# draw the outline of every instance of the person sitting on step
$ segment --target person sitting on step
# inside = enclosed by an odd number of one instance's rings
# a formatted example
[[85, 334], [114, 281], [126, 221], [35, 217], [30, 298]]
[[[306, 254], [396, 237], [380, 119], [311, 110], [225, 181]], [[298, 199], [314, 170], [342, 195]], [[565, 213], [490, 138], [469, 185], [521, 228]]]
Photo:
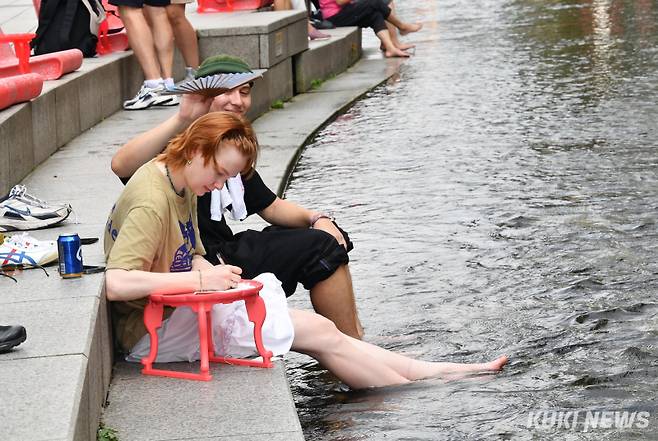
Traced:
[[[140, 346], [143, 354], [148, 354], [150, 341], [142, 317], [149, 293], [165, 290], [188, 291], [222, 291], [237, 287], [244, 272], [239, 267], [231, 265], [213, 265], [202, 256], [207, 253], [199, 238], [196, 207], [197, 197], [224, 186], [231, 177], [251, 175], [258, 153], [258, 144], [251, 125], [241, 116], [227, 112], [212, 112], [202, 116], [169, 143], [165, 151], [139, 168], [126, 186], [109, 215], [104, 236], [104, 245], [106, 257], [105, 291], [115, 313], [117, 335], [122, 349], [129, 352]], [[396, 385], [431, 377], [452, 379], [475, 373], [499, 371], [507, 362], [506, 355], [486, 363], [468, 364], [418, 361], [353, 338], [339, 331], [331, 321], [313, 312], [271, 307], [274, 303], [285, 304], [286, 300], [278, 280], [271, 275], [256, 275], [267, 286], [267, 290], [281, 292], [265, 299], [269, 320], [288, 325], [283, 335], [269, 335], [265, 324], [263, 338], [266, 349], [270, 338], [286, 343], [274, 355], [281, 355], [289, 349], [312, 356], [347, 385], [355, 389]], [[169, 361], [195, 360], [199, 351], [198, 326], [190, 308], [180, 307], [172, 311], [159, 329], [158, 361], [165, 347]], [[231, 335], [236, 323], [229, 320], [213, 320], [213, 327], [224, 325], [221, 329], [213, 329], [212, 334]], [[218, 356], [231, 356], [224, 349], [222, 339], [212, 339]], [[140, 358], [134, 354], [127, 359], [136, 361]]]
[[[228, 192], [236, 198], [231, 210], [240, 219], [255, 213], [272, 225], [261, 231], [249, 230], [233, 234], [219, 205], [221, 197], [218, 190], [199, 196], [198, 213], [201, 238], [208, 253], [206, 257], [212, 264], [218, 264], [220, 255], [224, 263], [241, 266], [244, 277], [251, 278], [261, 273], [272, 272], [282, 283], [287, 296], [293, 295], [299, 282], [310, 291], [310, 299], [315, 311], [333, 321], [342, 332], [354, 338], [362, 338], [363, 330], [358, 317], [350, 270], [348, 253], [353, 247], [348, 235], [328, 216], [317, 210], [311, 210], [278, 197], [263, 182], [258, 172], [254, 171], [250, 177], [238, 176], [227, 183]], [[129, 141], [117, 151], [112, 159], [112, 170], [125, 184], [139, 167], [160, 153], [171, 139], [187, 128], [198, 117], [213, 111], [226, 111], [245, 116], [251, 106], [252, 84], [246, 84], [213, 98], [190, 94], [183, 95], [179, 111], [164, 122]], [[210, 57], [202, 63], [198, 73], [229, 73], [250, 72], [249, 67], [242, 59], [226, 56]]]
[[406, 23], [399, 19], [392, 9], [392, 0], [320, 0], [320, 6], [322, 17], [337, 26], [355, 26], [372, 28], [377, 37], [381, 41], [382, 49], [386, 57], [410, 57], [405, 50], [413, 47], [413, 45], [404, 45], [398, 39], [397, 30], [403, 35], [419, 31], [423, 25], [419, 23]]

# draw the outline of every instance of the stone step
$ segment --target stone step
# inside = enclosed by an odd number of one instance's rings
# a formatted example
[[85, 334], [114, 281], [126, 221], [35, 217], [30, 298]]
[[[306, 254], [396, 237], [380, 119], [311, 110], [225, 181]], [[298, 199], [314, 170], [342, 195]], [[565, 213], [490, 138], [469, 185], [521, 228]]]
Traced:
[[321, 31], [330, 35], [330, 39], [310, 42], [308, 50], [299, 53], [293, 56], [295, 94], [306, 92], [317, 87], [324, 81], [344, 71], [361, 57], [362, 50], [361, 41], [361, 29], [357, 27], [342, 27]]
[[[86, 60], [80, 70], [45, 85], [42, 95], [31, 102], [0, 111], [0, 153], [5, 160], [0, 167], [0, 193], [5, 193], [14, 183], [23, 182], [33, 194], [51, 202], [69, 202], [76, 212], [59, 227], [29, 232], [38, 239], [55, 239], [59, 234], [75, 232], [84, 237], [102, 237], [106, 218], [122, 187], [110, 170], [110, 158], [117, 148], [136, 135], [168, 118], [176, 109], [162, 108], [136, 112], [120, 111], [122, 101], [134, 94], [143, 78], [131, 51]], [[48, 267], [49, 278], [40, 269], [14, 273], [17, 283], [7, 278], [0, 279], [3, 294], [0, 298], [1, 324], [23, 323], [28, 331], [28, 340], [10, 353], [0, 355], [0, 389], [4, 393], [0, 405], [0, 439], [28, 441], [35, 440], [93, 440], [110, 381], [112, 348], [102, 274], [88, 275], [76, 280], [61, 280], [53, 267]], [[352, 68], [348, 77], [329, 81], [313, 93], [293, 98], [282, 111], [273, 111], [256, 120], [255, 127], [263, 147], [259, 170], [272, 189], [281, 188], [300, 147], [310, 135], [351, 101], [392, 74], [386, 60], [369, 60]], [[269, 67], [264, 79], [256, 83], [253, 95], [260, 97], [251, 118], [266, 112], [274, 99], [289, 99], [293, 90], [293, 57], [308, 44], [305, 35], [301, 43], [286, 44], [287, 25], [298, 31], [306, 16], [294, 10], [275, 13], [251, 14], [256, 19], [259, 51], [258, 60]], [[232, 22], [231, 14], [212, 14], [198, 19], [219, 22], [226, 34], [242, 37], [249, 33], [248, 15], [243, 13], [245, 22]], [[288, 387], [281, 365], [259, 376], [270, 376], [268, 384], [283, 398]], [[84, 248], [85, 264], [103, 264], [102, 240]], [[298, 433], [298, 423], [289, 430], [272, 435], [240, 435], [233, 439], [294, 439], [290, 433]], [[287, 421], [294, 421], [294, 406], [279, 401], [280, 410], [290, 413]], [[201, 38], [215, 38], [209, 25], [198, 32]], [[221, 367], [217, 378], [231, 378], [231, 367]], [[145, 378], [136, 370], [133, 379], [118, 377], [122, 381], [140, 382]], [[31, 9], [31, 1], [19, 0], [23, 10]], [[279, 59], [278, 43], [289, 58]], [[114, 407], [122, 402], [112, 397]], [[171, 419], [165, 429], [176, 424]], [[177, 68], [182, 76], [180, 61]]]

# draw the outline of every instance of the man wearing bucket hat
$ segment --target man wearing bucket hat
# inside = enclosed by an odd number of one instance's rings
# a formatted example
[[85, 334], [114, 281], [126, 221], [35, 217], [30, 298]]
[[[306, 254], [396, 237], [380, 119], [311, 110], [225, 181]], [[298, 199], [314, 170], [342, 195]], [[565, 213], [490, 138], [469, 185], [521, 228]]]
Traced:
[[[347, 254], [353, 247], [347, 234], [328, 216], [318, 211], [310, 210], [278, 197], [264, 184], [256, 170], [248, 177], [238, 176], [229, 180], [223, 189], [208, 193], [198, 199], [199, 227], [207, 258], [213, 264], [225, 263], [242, 267], [244, 278], [251, 278], [261, 273], [272, 272], [281, 282], [287, 296], [292, 295], [300, 281], [310, 292], [311, 301], [316, 312], [332, 320], [343, 333], [359, 339], [363, 334], [356, 308]], [[215, 97], [192, 94], [183, 95], [179, 111], [161, 124], [131, 140], [119, 149], [112, 159], [112, 170], [125, 183], [138, 168], [161, 152], [170, 140], [185, 129], [200, 116], [212, 111], [226, 111], [244, 115], [250, 109], [252, 83], [248, 83]], [[225, 55], [207, 58], [198, 69], [196, 78], [222, 73], [244, 73], [252, 71], [243, 60]], [[261, 231], [247, 230], [234, 235], [226, 222], [224, 210], [230, 211], [233, 218], [241, 220], [255, 212], [272, 225]]]

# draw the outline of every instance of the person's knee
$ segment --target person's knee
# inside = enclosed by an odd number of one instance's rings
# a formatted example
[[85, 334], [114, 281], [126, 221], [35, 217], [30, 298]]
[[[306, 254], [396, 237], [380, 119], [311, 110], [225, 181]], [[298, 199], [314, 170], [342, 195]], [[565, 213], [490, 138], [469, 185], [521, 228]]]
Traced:
[[144, 18], [142, 8], [120, 5], [122, 6], [118, 6], [118, 10], [122, 20], [125, 26], [129, 26], [134, 23], [138, 20], [143, 20]]
[[384, 16], [381, 12], [378, 11], [372, 14], [372, 27], [375, 33], [379, 33], [380, 31], [387, 30], [385, 17]]
[[291, 317], [294, 325], [295, 339], [293, 345], [294, 350], [316, 357], [324, 355], [330, 355], [332, 351], [339, 350], [339, 346], [344, 340], [344, 336], [338, 329], [333, 322], [318, 314], [307, 311], [290, 310]]
[[305, 288], [310, 290], [314, 288], [316, 284], [328, 278], [342, 265], [349, 263], [349, 257], [346, 249], [336, 241], [332, 235], [319, 231], [317, 232], [325, 234], [318, 237], [318, 245], [314, 248], [316, 252], [309, 261], [300, 275], [299, 280]]
[[[165, 8], [167, 16], [172, 26], [176, 26], [185, 20], [185, 12], [184, 5], [178, 4], [171, 4]], [[179, 7], [183, 5], [183, 8]]]
[[324, 348], [325, 351], [330, 351], [339, 347], [340, 343], [344, 340], [344, 336], [332, 321], [318, 314], [315, 315], [313, 330], [314, 334], [318, 340], [318, 347]]

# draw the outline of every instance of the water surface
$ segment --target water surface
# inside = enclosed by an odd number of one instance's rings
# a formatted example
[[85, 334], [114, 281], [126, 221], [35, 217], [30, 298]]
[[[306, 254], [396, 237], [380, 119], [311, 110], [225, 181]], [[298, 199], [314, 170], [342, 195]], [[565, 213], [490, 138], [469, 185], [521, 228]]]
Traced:
[[[419, 44], [414, 57], [402, 67], [400, 77], [372, 92], [319, 134], [302, 155], [285, 196], [306, 206], [334, 211], [355, 242], [350, 264], [368, 341], [424, 359], [477, 362], [506, 353], [513, 359], [507, 369], [497, 376], [461, 382], [423, 381], [410, 386], [363, 392], [349, 391], [307, 356], [290, 357], [290, 378], [306, 437], [310, 440], [578, 439], [595, 440], [658, 439], [658, 333], [657, 192], [658, 4], [654, 1], [481, 0], [473, 2], [399, 1], [399, 14], [406, 19], [424, 21], [425, 30], [408, 39]], [[648, 428], [559, 428], [528, 423], [529, 413], [541, 410], [649, 411]], [[307, 294], [293, 295], [293, 306], [308, 306]], [[367, 45], [377, 43], [366, 29]]]

